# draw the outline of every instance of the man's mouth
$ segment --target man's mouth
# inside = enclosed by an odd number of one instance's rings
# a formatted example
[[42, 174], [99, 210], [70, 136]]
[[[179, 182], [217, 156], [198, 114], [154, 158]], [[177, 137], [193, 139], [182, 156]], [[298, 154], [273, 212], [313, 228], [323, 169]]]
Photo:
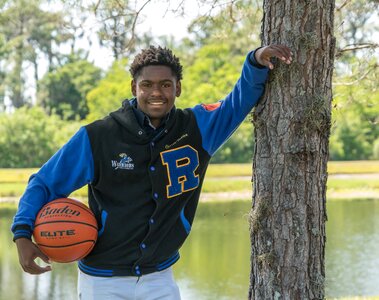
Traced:
[[148, 100], [148, 104], [151, 105], [158, 106], [166, 104], [166, 101], [162, 100]]

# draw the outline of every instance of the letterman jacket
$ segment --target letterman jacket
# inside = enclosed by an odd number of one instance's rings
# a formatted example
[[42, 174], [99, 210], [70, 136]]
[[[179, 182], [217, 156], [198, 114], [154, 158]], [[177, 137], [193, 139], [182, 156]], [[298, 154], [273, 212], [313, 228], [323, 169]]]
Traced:
[[27, 189], [21, 199], [12, 227], [15, 239], [22, 237], [31, 238], [35, 219], [38, 212], [43, 205], [57, 198], [66, 197], [73, 191], [88, 184], [88, 202], [99, 224], [98, 239], [91, 253], [78, 263], [80, 270], [87, 274], [95, 276], [138, 276], [165, 269], [174, 264], [179, 258], [179, 249], [189, 234], [195, 214], [204, 177], [210, 158], [215, 152], [232, 134], [257, 102], [263, 92], [268, 69], [253, 65], [254, 52], [250, 52], [243, 66], [241, 76], [231, 92], [225, 99], [210, 105], [201, 104], [189, 109], [173, 109], [158, 134], [153, 136], [147, 132], [140, 125], [129, 101], [124, 101], [122, 107], [105, 118], [83, 127], [35, 174], [31, 176]]

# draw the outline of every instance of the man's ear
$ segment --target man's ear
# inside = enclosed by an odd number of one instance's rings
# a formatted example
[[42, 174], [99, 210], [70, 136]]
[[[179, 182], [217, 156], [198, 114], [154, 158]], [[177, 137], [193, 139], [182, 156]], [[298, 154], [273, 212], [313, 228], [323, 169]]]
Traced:
[[181, 81], [179, 81], [181, 80], [177, 81], [176, 88], [176, 97], [179, 97], [181, 94]]
[[134, 97], [136, 97], [136, 83], [134, 79], [131, 81], [131, 90]]

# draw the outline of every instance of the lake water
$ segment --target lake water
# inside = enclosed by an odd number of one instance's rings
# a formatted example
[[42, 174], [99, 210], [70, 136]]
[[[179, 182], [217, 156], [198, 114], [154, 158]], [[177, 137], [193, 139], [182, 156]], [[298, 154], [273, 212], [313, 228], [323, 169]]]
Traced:
[[[250, 246], [247, 216], [251, 205], [249, 201], [237, 201], [226, 203], [201, 203], [195, 221], [191, 234], [181, 251], [181, 258], [173, 269], [184, 300], [225, 300], [246, 299], [249, 284], [250, 254]], [[379, 201], [359, 200], [355, 201], [338, 201], [328, 203], [327, 243], [326, 256], [326, 293], [328, 298], [347, 296], [360, 296], [379, 295]], [[18, 263], [17, 253], [9, 228], [16, 208], [0, 208], [0, 300], [76, 299], [77, 264], [53, 264], [53, 271], [39, 276], [34, 276], [24, 273]]]

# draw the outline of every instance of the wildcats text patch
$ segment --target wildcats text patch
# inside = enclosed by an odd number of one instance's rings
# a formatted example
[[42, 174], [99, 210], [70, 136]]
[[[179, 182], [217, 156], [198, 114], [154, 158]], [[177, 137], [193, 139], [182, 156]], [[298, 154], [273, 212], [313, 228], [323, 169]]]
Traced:
[[120, 153], [119, 155], [120, 159], [119, 161], [115, 160], [111, 160], [111, 164], [113, 169], [117, 170], [118, 169], [133, 170], [134, 168], [134, 164], [132, 158], [128, 156], [128, 155], [124, 153]]

